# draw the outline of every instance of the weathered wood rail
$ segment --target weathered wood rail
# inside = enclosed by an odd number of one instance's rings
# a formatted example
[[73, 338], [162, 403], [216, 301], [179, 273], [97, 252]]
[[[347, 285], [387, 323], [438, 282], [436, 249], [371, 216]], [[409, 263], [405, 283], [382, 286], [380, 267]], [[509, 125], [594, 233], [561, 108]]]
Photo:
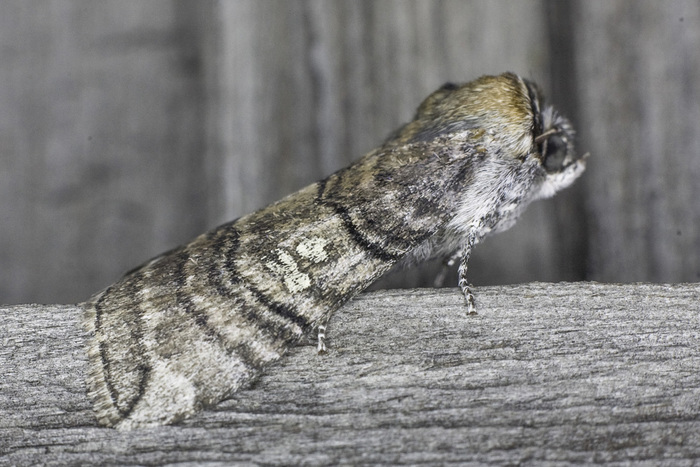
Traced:
[[700, 284], [651, 285], [647, 284], [537, 283], [513, 286], [476, 288], [480, 315], [466, 317], [456, 289], [383, 291], [362, 295], [336, 314], [330, 325], [330, 354], [317, 356], [314, 346], [301, 346], [267, 372], [252, 388], [238, 392], [233, 398], [178, 425], [131, 432], [98, 427], [85, 394], [84, 333], [79, 325], [80, 309], [69, 305], [25, 305], [0, 308], [0, 465], [216, 463], [335, 465], [341, 464], [550, 463], [638, 463], [688, 465], [700, 458]]

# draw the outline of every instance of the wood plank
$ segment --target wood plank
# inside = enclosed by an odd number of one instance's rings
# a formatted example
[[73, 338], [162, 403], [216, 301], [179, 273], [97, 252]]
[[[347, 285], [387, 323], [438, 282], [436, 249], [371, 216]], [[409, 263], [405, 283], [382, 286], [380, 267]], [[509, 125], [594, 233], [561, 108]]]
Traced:
[[585, 22], [575, 27], [577, 92], [580, 103], [579, 133], [592, 155], [587, 173], [581, 180], [585, 184], [589, 213], [590, 279], [604, 281], [654, 281], [675, 282], [700, 280], [700, 200], [700, 134], [697, 130], [700, 117], [700, 56], [697, 52], [700, 42], [700, 3], [690, 0], [679, 0], [662, 4], [652, 1], [624, 1], [609, 2], [576, 2], [575, 17]]
[[79, 308], [69, 306], [33, 305], [1, 308], [0, 316], [0, 465], [92, 463], [238, 462], [274, 465], [303, 463], [312, 465], [426, 463], [598, 463], [605, 462], [689, 465], [700, 456], [700, 349], [700, 284], [673, 285], [574, 283], [534, 283], [516, 286], [476, 288], [480, 315], [467, 317], [456, 289], [387, 291], [362, 295], [338, 312], [330, 324], [330, 354], [318, 357], [312, 345], [296, 347], [281, 363], [270, 368], [251, 389], [239, 391], [233, 398], [176, 426], [124, 433], [97, 427], [84, 393], [84, 337], [78, 326]]
[[[392, 130], [411, 118], [420, 101], [446, 81], [467, 81], [479, 76], [511, 70], [535, 79], [548, 91], [552, 82], [566, 81], [570, 78], [549, 71], [551, 49], [560, 43], [548, 41], [549, 23], [565, 28], [547, 15], [543, 0], [510, 1], [299, 1], [241, 0], [234, 2], [135, 1], [85, 2], [23, 0], [0, 3], [0, 60], [0, 117], [3, 146], [0, 173], [0, 303], [79, 301], [117, 279], [122, 272], [219, 224], [256, 209], [339, 169], [380, 144]], [[477, 247], [470, 265], [477, 284], [507, 283], [536, 280], [583, 280], [585, 260], [577, 235], [585, 232], [583, 216], [570, 215], [581, 192], [570, 192], [556, 205], [549, 201], [532, 206], [516, 228]], [[381, 287], [429, 285], [435, 273], [430, 267], [390, 276]]]
[[204, 139], [200, 66], [195, 17], [186, 15], [187, 5], [172, 0], [107, 2], [27, 0], [0, 4], [0, 59], [0, 121], [2, 145], [0, 176], [0, 303], [35, 301], [47, 303], [76, 302], [116, 280], [125, 271], [144, 260], [202, 232], [206, 227], [202, 200], [207, 194], [202, 157]]

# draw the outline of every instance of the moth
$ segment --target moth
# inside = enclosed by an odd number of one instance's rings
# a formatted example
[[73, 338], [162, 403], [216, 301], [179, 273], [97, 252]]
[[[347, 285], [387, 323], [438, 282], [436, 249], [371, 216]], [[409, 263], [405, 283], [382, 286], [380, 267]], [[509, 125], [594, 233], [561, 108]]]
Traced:
[[445, 258], [448, 264], [459, 260], [459, 283], [469, 314], [475, 311], [475, 301], [466, 278], [467, 263], [471, 250], [484, 236], [509, 228], [532, 200], [548, 197], [572, 183], [585, 170], [585, 158], [574, 153], [572, 125], [545, 102], [536, 85], [510, 72], [497, 76], [485, 76], [463, 85], [446, 84], [429, 96], [418, 108], [414, 119], [393, 133], [383, 144], [353, 164], [262, 209], [221, 226], [143, 264], [82, 304], [89, 337], [89, 364], [88, 389], [99, 423], [124, 430], [173, 423], [207, 406], [217, 403], [254, 379], [266, 365], [277, 360], [308, 332], [318, 331], [321, 351], [325, 326], [332, 313], [398, 263], [411, 264], [437, 257]]

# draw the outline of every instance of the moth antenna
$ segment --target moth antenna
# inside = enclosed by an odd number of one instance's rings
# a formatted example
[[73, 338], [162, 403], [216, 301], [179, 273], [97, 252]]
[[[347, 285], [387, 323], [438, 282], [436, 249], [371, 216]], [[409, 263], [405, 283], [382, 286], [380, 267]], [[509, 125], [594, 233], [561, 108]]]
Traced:
[[560, 130], [556, 128], [552, 128], [543, 133], [536, 137], [535, 138], [535, 142], [538, 144], [542, 143], [542, 142], [548, 140], [549, 136], [560, 133]]

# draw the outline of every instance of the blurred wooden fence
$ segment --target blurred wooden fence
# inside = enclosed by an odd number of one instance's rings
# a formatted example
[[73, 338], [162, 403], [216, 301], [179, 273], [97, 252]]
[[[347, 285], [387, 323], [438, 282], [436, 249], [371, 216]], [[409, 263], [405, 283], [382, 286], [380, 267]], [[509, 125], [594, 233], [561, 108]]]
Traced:
[[[579, 183], [553, 200], [534, 204], [515, 229], [478, 246], [471, 265], [472, 279], [478, 285], [536, 280], [660, 281], [700, 281], [700, 53], [700, 4], [696, 1], [611, 0], [591, 1], [343, 1], [57, 0], [7, 0], [0, 9], [0, 303], [79, 301], [115, 280], [125, 270], [216, 225], [264, 205], [343, 166], [379, 144], [387, 134], [409, 118], [421, 99], [445, 81], [463, 81], [508, 70], [536, 79], [579, 130], [578, 148], [591, 152], [588, 171]], [[421, 286], [431, 274], [429, 268], [393, 275], [384, 286]]]

